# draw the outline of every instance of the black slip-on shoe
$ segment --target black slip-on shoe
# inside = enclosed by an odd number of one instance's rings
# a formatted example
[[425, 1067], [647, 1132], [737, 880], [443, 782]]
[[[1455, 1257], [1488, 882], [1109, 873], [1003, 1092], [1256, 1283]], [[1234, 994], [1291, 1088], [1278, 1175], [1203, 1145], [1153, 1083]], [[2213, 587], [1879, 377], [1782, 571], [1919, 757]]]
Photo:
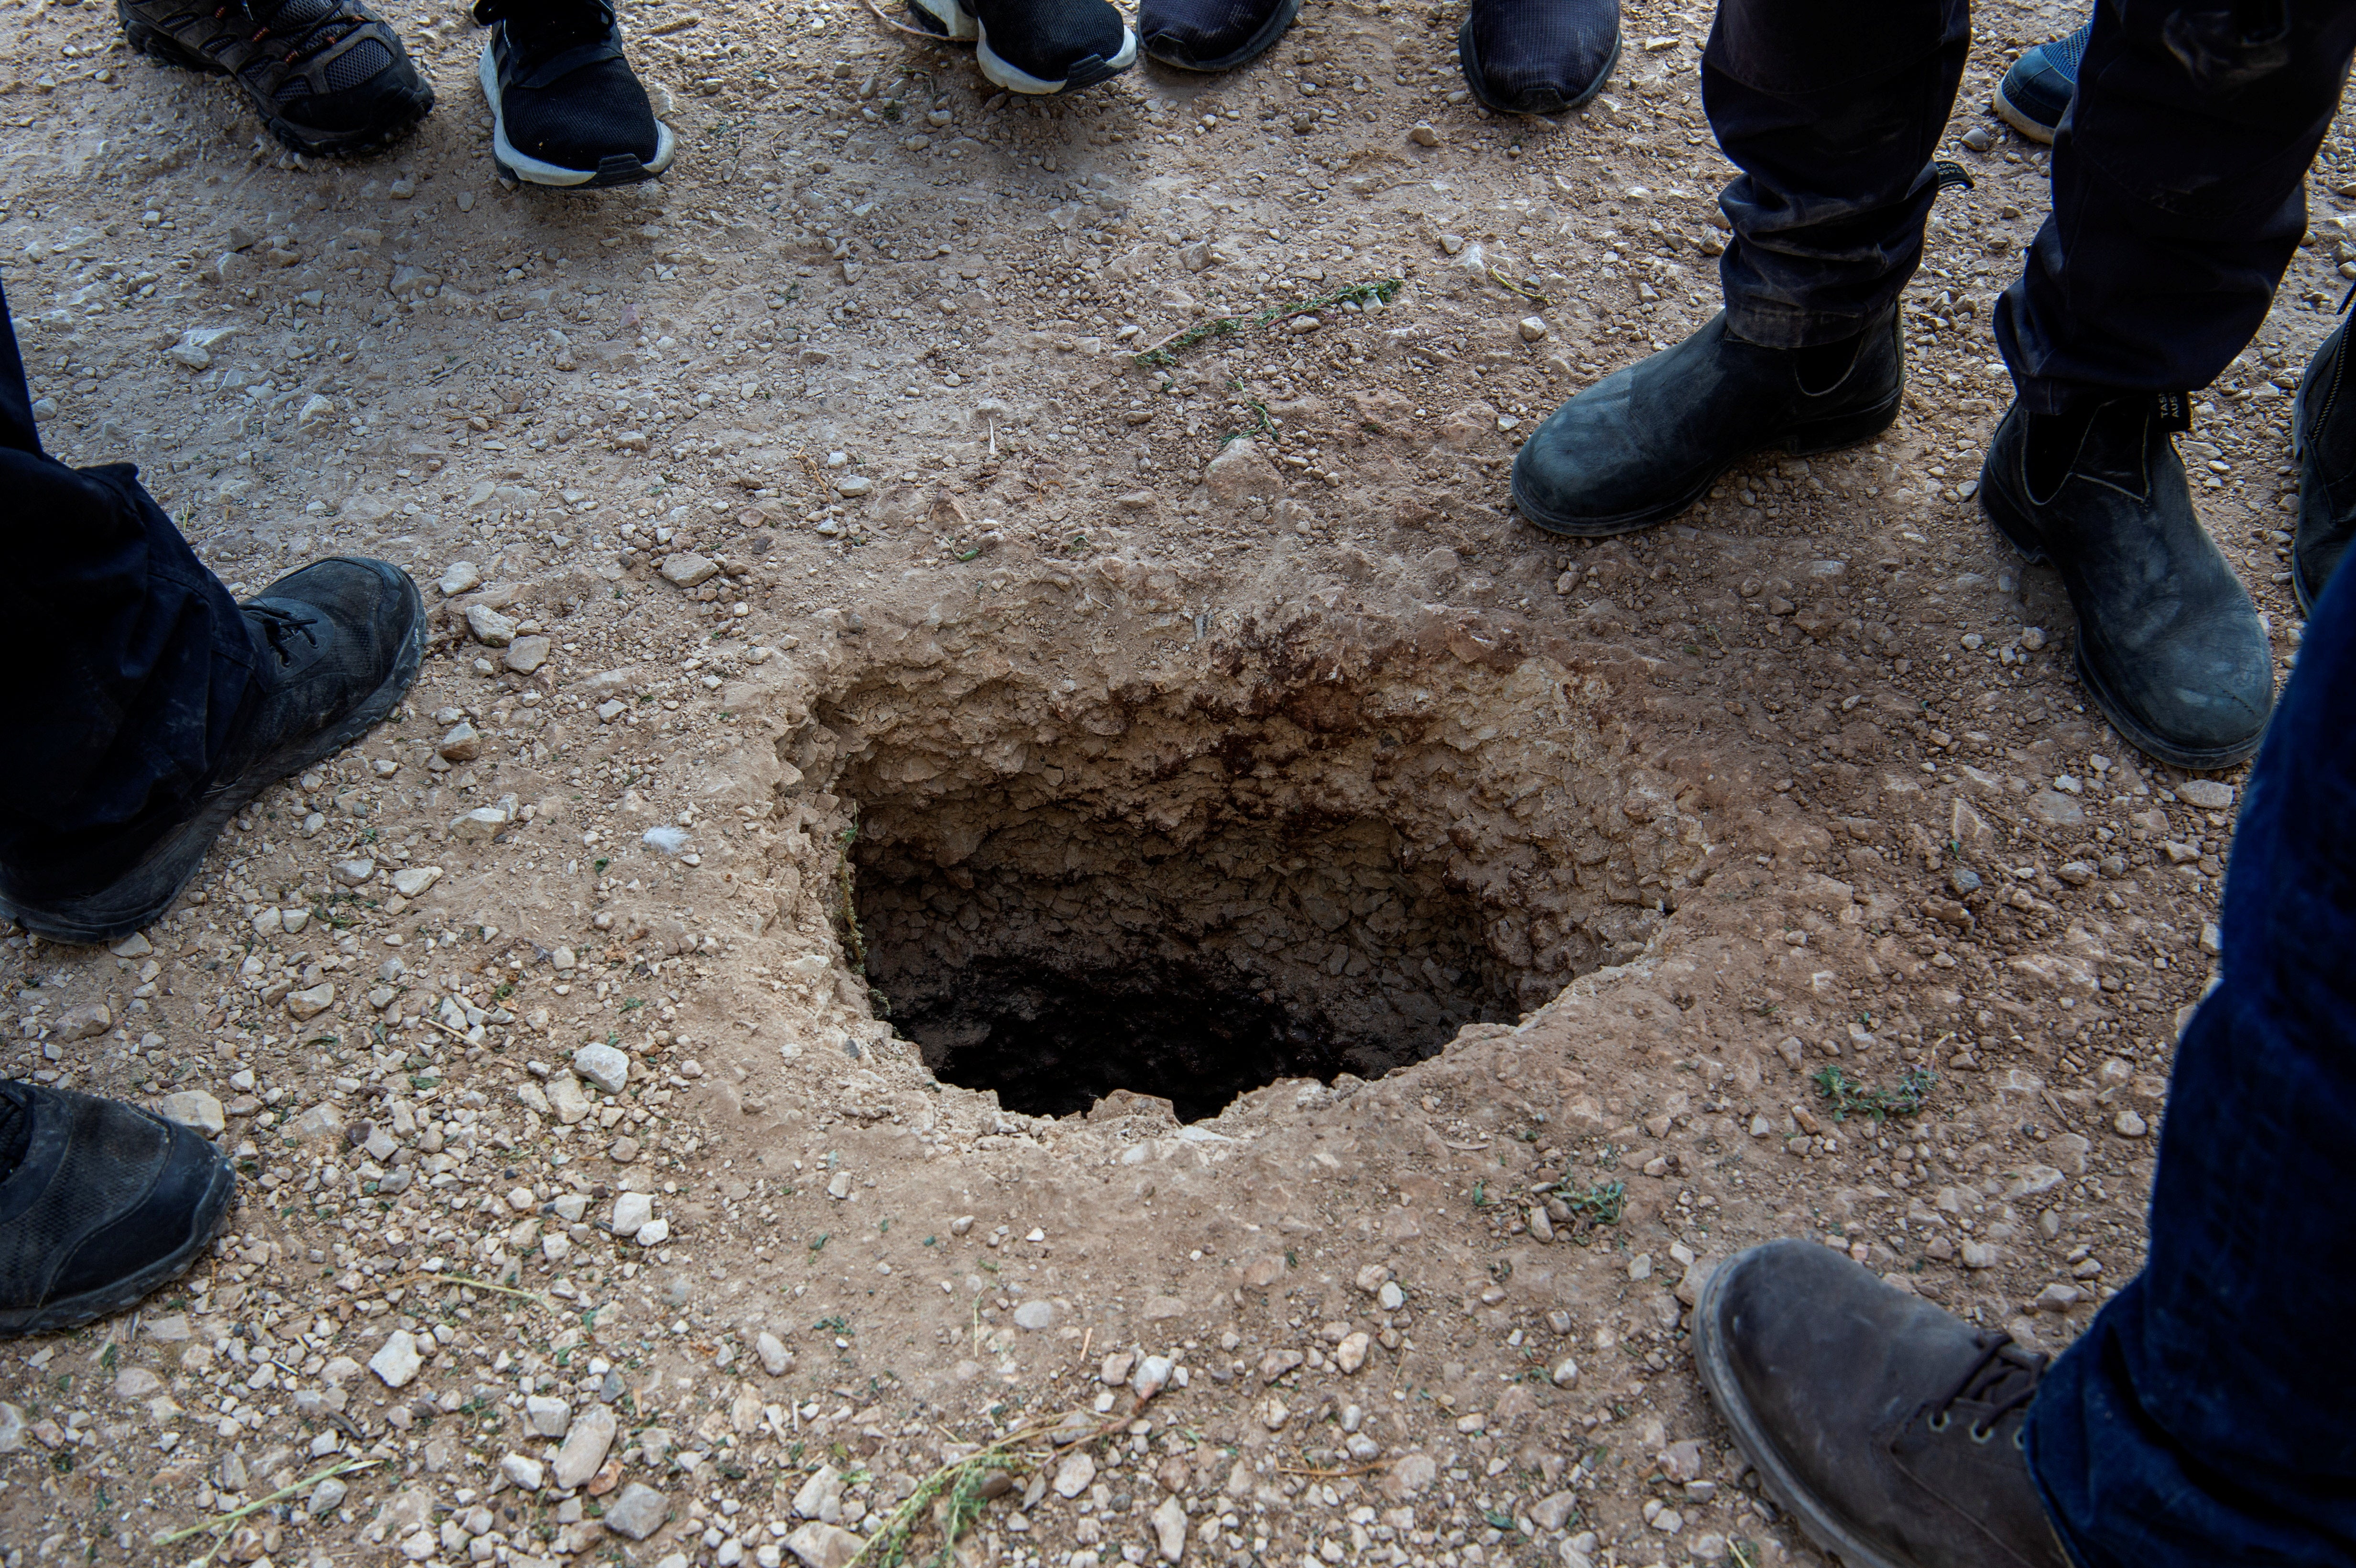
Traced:
[[380, 148], [405, 132], [430, 111], [434, 100], [391, 27], [357, 0], [119, 0], [116, 9], [129, 46], [165, 64], [231, 77], [273, 134], [287, 146], [306, 155], [355, 155]]
[[[2087, 416], [2045, 430], [2016, 404], [1999, 423], [1984, 463], [1979, 497], [1987, 516], [2027, 559], [2056, 565], [2077, 618], [2076, 656], [2080, 680], [2123, 737], [2155, 760], [2190, 770], [2214, 770], [2244, 762], [2258, 747], [2274, 699], [2274, 672], [2269, 643], [2248, 593], [2196, 515], [2181, 464], [2155, 397], [2136, 394], [2104, 403]], [[2040, 495], [2032, 445], [2050, 440], [2068, 447]]]
[[191, 814], [168, 828], [131, 864], [93, 877], [68, 869], [0, 868], [0, 914], [39, 935], [67, 943], [111, 943], [143, 928], [165, 911], [200, 868], [205, 854], [229, 819], [268, 785], [343, 749], [391, 712], [415, 678], [423, 653], [424, 615], [419, 592], [405, 572], [385, 561], [331, 557], [279, 580], [241, 607], [256, 645], [261, 683], [247, 701]]
[[1997, 115], [2027, 139], [2050, 145], [2072, 100], [2092, 27], [2091, 22], [2070, 34], [2027, 49], [2006, 72], [1994, 91], [1992, 105]]
[[646, 91], [626, 60], [615, 12], [608, 0], [478, 0], [472, 14], [490, 30], [478, 66], [478, 80], [494, 116], [493, 158], [501, 171], [524, 183], [569, 189], [602, 188], [655, 179], [670, 166], [676, 148], [672, 129], [657, 118]]
[[122, 1103], [24, 1083], [0, 1081], [0, 1338], [59, 1332], [129, 1307], [188, 1267], [216, 1232], [235, 1193], [232, 1165], [198, 1133]]
[[2319, 349], [2301, 381], [2294, 404], [2292, 426], [2293, 453], [2299, 465], [2299, 503], [2291, 556], [2293, 587], [2301, 613], [2310, 615], [2356, 533], [2356, 378], [2351, 378], [2347, 322], [2343, 320]]
[[1299, 12], [1301, 0], [1144, 0], [1140, 7], [1138, 31], [1144, 54], [1162, 64], [1201, 73], [1232, 69], [1265, 51], [1282, 35]]
[[1468, 87], [1482, 103], [1503, 113], [1558, 114], [1581, 106], [1601, 91], [1616, 62], [1621, 42], [1619, 0], [1472, 0], [1458, 36], [1460, 65]]
[[1893, 305], [1847, 345], [1800, 350], [1764, 348], [1730, 336], [1723, 313], [1685, 341], [1615, 373], [1566, 402], [1535, 430], [1517, 453], [1512, 471], [1512, 495], [1524, 516], [1548, 531], [1593, 539], [1629, 532], [1662, 522], [1690, 507], [1728, 467], [1770, 446], [1798, 455], [1825, 452], [1870, 440], [1896, 419], [1902, 388], [1902, 343]]
[[1104, 0], [908, 0], [908, 12], [924, 28], [944, 37], [977, 42], [977, 63], [986, 79], [1008, 91], [1035, 96], [1072, 92], [1111, 78], [1135, 65], [1139, 43], [1117, 8]]
[[1695, 1355], [1704, 1383], [1743, 1454], [1804, 1533], [1849, 1568], [2072, 1568], [2036, 1491], [2021, 1441], [2023, 1421], [2046, 1364], [2000, 1334], [1983, 1332], [1881, 1280], [1824, 1244], [1785, 1239], [1743, 1250], [1710, 1274], [1695, 1309]]

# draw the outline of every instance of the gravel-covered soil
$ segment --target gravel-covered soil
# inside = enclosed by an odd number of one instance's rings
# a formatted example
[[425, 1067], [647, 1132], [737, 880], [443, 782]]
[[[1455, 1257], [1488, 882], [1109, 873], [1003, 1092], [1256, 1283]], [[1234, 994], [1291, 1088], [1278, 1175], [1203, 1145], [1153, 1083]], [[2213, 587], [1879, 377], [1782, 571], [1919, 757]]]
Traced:
[[[2134, 1271], [2172, 1039], [2208, 978], [2237, 782], [2145, 767], [2080, 699], [2059, 582], [2001, 549], [1969, 496], [2006, 387], [1986, 323], [2041, 212], [2044, 156], [1979, 112], [1997, 73], [2078, 10], [1987, 5], [1950, 151], [1978, 184], [1946, 195], [1906, 314], [1912, 389], [1887, 437], [1849, 453], [1745, 464], [1679, 526], [1585, 549], [1520, 525], [1504, 487], [1514, 443], [1558, 400], [1708, 318], [1721, 180], [1697, 96], [1705, 8], [1634, 5], [1612, 90], [1564, 125], [1490, 118], [1460, 100], [1453, 7], [1319, 4], [1264, 61], [1226, 79], [1139, 70], [1066, 103], [991, 100], [967, 59], [887, 31], [861, 6], [630, 7], [624, 25], [683, 143], [664, 182], [584, 199], [499, 185], [457, 8], [395, 13], [442, 101], [413, 141], [363, 165], [299, 165], [264, 142], [229, 89], [126, 57], [105, 7], [9, 4], [0, 257], [52, 446], [75, 463], [134, 460], [214, 567], [249, 592], [322, 550], [385, 555], [425, 584], [437, 641], [398, 721], [256, 803], [169, 918], [112, 953], [6, 938], [7, 1072], [142, 1101], [214, 1127], [250, 1180], [219, 1247], [135, 1315], [0, 1351], [0, 1563], [193, 1562], [209, 1549], [271, 1563], [840, 1564], [862, 1538], [930, 1563], [953, 1522], [963, 1563], [1772, 1563], [1814, 1560], [1732, 1453], [1688, 1366], [1684, 1312], [1714, 1262], [1768, 1236], [1813, 1236], [1948, 1307], [2055, 1349]], [[2316, 229], [2258, 341], [2199, 408], [2200, 504], [2290, 656], [2288, 394], [2339, 299], [2345, 141], [2317, 173]], [[1354, 293], [1137, 364], [1132, 356], [1198, 323]]]

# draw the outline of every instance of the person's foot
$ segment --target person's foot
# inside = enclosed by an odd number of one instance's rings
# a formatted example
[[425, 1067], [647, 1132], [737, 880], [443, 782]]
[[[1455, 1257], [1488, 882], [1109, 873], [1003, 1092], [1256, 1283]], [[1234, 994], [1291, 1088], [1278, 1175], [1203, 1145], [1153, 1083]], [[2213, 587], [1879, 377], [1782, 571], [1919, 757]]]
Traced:
[[1753, 453], [1773, 446], [1796, 455], [1818, 453], [1868, 441], [1896, 419], [1902, 385], [1902, 344], [1893, 306], [1853, 339], [1822, 347], [1794, 350], [1760, 347], [1731, 336], [1722, 313], [1685, 342], [1613, 374], [1562, 405], [1533, 432], [1517, 454], [1512, 471], [1513, 496], [1526, 518], [1552, 532], [1591, 538], [1625, 533], [1666, 520], [1696, 502], [1724, 470]]
[[434, 100], [391, 27], [359, 0], [246, 0], [208, 5], [193, 0], [117, 0], [116, 7], [128, 46], [165, 64], [231, 77], [272, 133], [287, 146], [306, 155], [351, 155], [376, 149], [400, 135], [430, 112]]
[[234, 1195], [236, 1176], [229, 1161], [196, 1132], [119, 1102], [23, 1083], [0, 1081], [0, 1338], [59, 1332], [130, 1306], [188, 1267], [216, 1232]]
[[1266, 50], [1282, 35], [1299, 11], [1301, 0], [1141, 0], [1138, 29], [1143, 51], [1156, 61], [1179, 69], [1202, 72], [1224, 71], [1241, 65]]
[[2071, 101], [2092, 27], [2091, 22], [2070, 34], [2027, 49], [2008, 70], [1994, 91], [1992, 105], [1997, 115], [2027, 139], [2051, 144]]
[[1615, 63], [1621, 44], [1619, 0], [1472, 0], [1457, 37], [1460, 63], [1466, 83], [1479, 101], [1502, 113], [1557, 114], [1580, 106], [1601, 89]]
[[2016, 403], [1997, 427], [1983, 467], [1979, 497], [1987, 515], [2027, 559], [2056, 564], [2078, 619], [2077, 662], [2082, 683], [2122, 736], [2158, 761], [2195, 771], [2227, 767], [2249, 758], [2259, 743], [2273, 701], [2273, 666], [2267, 638], [2248, 594], [2195, 514], [2183, 469], [2153, 396], [2123, 397], [2072, 415], [2029, 416]]
[[0, 914], [52, 941], [89, 944], [113, 941], [141, 929], [163, 912], [198, 869], [206, 852], [227, 821], [268, 785], [349, 745], [389, 714], [405, 694], [423, 661], [424, 617], [419, 592], [404, 572], [385, 561], [332, 557], [280, 579], [242, 607], [256, 649], [259, 677], [194, 808], [184, 820], [171, 825], [129, 866], [31, 872], [0, 865]]
[[1009, 91], [1031, 95], [1059, 94], [1096, 84], [1131, 68], [1138, 54], [1137, 38], [1108, 0], [908, 0], [909, 13], [926, 29], [948, 38], [976, 41], [978, 67], [990, 81]]
[[2291, 556], [2293, 586], [2301, 612], [2310, 615], [2356, 532], [2356, 377], [2351, 377], [2347, 321], [2343, 321], [2323, 343], [2307, 369], [2294, 404], [2291, 443], [2300, 470], [2299, 505]]
[[2035, 1489], [2019, 1435], [2046, 1360], [1884, 1283], [1845, 1256], [1819, 1243], [1785, 1239], [1744, 1250], [1719, 1266], [1704, 1285], [1695, 1313], [1695, 1356], [1705, 1384], [1740, 1448], [1774, 1498], [1816, 1544], [1852, 1568], [2072, 1568]]
[[490, 30], [478, 67], [479, 81], [495, 120], [493, 155], [499, 170], [524, 183], [573, 189], [605, 187], [652, 179], [669, 169], [676, 148], [671, 128], [657, 119], [645, 89], [627, 63], [611, 0], [477, 0], [474, 17]]

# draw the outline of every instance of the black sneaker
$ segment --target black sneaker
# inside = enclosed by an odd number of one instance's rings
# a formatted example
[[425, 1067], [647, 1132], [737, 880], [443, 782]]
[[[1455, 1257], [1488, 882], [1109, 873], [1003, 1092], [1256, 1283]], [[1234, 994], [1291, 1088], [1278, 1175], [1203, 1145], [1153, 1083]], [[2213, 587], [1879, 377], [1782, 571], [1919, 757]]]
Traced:
[[355, 0], [117, 0], [116, 7], [128, 46], [168, 65], [230, 76], [252, 102], [273, 134], [291, 149], [307, 155], [352, 155], [378, 149], [428, 113], [435, 100], [391, 27]]
[[1125, 71], [1135, 63], [1138, 39], [1108, 0], [908, 0], [909, 14], [927, 30], [951, 39], [977, 41], [979, 68], [989, 80], [1008, 91], [1033, 95], [1050, 95], [1079, 90]]
[[2114, 400], [2072, 416], [2029, 416], [2016, 404], [1998, 425], [1984, 464], [1979, 497], [1987, 515], [2026, 558], [2057, 566], [2077, 618], [2076, 657], [2081, 682], [2126, 740], [2159, 762], [2191, 770], [2214, 770], [2244, 762], [2259, 745], [2273, 700], [2273, 663], [2267, 637], [2247, 592], [2196, 515], [2181, 463], [2160, 417], [2159, 400], [2147, 394]]
[[2299, 505], [2291, 558], [2293, 587], [2302, 613], [2310, 615], [2356, 532], [2356, 383], [2349, 374], [2348, 322], [2342, 321], [2312, 358], [2295, 400], [2292, 426], [2293, 453], [2300, 466]]
[[1694, 1316], [1695, 1357], [1704, 1382], [1740, 1449], [1770, 1492], [1816, 1544], [1852, 1568], [2072, 1568], [2036, 1491], [2021, 1441], [2023, 1421], [2047, 1363], [2002, 1335], [1981, 1332], [1919, 1297], [1900, 1291], [1822, 1243], [1785, 1239], [1744, 1250], [1718, 1267], [1704, 1285]]
[[1893, 305], [1854, 339], [1825, 347], [1794, 350], [1761, 347], [1730, 335], [1723, 313], [1683, 343], [1615, 373], [1562, 405], [1534, 431], [1515, 458], [1511, 492], [1524, 517], [1550, 532], [1593, 538], [1626, 533], [1664, 521], [1694, 504], [1723, 471], [1755, 452], [1773, 446], [1796, 455], [1824, 452], [1869, 440], [1896, 419], [1902, 385], [1902, 343]]
[[1582, 106], [1602, 88], [1615, 64], [1621, 43], [1619, 0], [1472, 0], [1458, 36], [1460, 63], [1466, 82], [1475, 97], [1491, 109], [1508, 113], [1556, 114]]
[[1144, 53], [1157, 61], [1179, 69], [1203, 72], [1225, 71], [1245, 63], [1268, 48], [1280, 37], [1299, 12], [1301, 0], [1142, 0], [1139, 12], [1139, 33]]
[[2048, 145], [2054, 141], [2057, 128], [2069, 107], [2092, 28], [2091, 22], [2069, 35], [2027, 49], [2008, 70], [1994, 91], [1993, 107], [1997, 115], [2027, 139]]
[[495, 118], [493, 154], [500, 171], [525, 183], [569, 188], [596, 188], [653, 179], [669, 168], [676, 150], [672, 130], [655, 117], [648, 94], [625, 58], [616, 14], [609, 0], [477, 0], [473, 15], [490, 30], [478, 67], [479, 82]]
[[418, 672], [423, 651], [424, 615], [417, 588], [398, 567], [372, 560], [332, 557], [282, 578], [242, 606], [267, 684], [250, 696], [191, 815], [168, 828], [131, 864], [85, 872], [0, 866], [0, 914], [52, 941], [88, 944], [112, 942], [141, 929], [163, 912], [199, 869], [207, 850], [230, 818], [269, 784], [332, 754], [359, 738], [395, 708]]
[[129, 1307], [187, 1268], [217, 1231], [234, 1194], [236, 1176], [229, 1161], [196, 1132], [115, 1101], [22, 1083], [0, 1082], [0, 1339], [59, 1332]]

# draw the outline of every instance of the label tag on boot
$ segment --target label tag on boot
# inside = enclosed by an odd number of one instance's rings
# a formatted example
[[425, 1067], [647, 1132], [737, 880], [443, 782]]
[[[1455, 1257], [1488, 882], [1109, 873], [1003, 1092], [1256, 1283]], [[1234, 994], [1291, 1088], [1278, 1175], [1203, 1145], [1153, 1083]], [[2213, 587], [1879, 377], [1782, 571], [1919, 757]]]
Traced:
[[1969, 172], [1962, 165], [1947, 160], [1936, 160], [1930, 166], [1934, 177], [1936, 190], [1943, 191], [1949, 188], [1959, 187], [1969, 190], [1976, 187]]
[[2165, 391], [2155, 394], [2155, 414], [2158, 430], [2171, 433], [2190, 432], [2191, 425], [2189, 394], [2176, 391]]

